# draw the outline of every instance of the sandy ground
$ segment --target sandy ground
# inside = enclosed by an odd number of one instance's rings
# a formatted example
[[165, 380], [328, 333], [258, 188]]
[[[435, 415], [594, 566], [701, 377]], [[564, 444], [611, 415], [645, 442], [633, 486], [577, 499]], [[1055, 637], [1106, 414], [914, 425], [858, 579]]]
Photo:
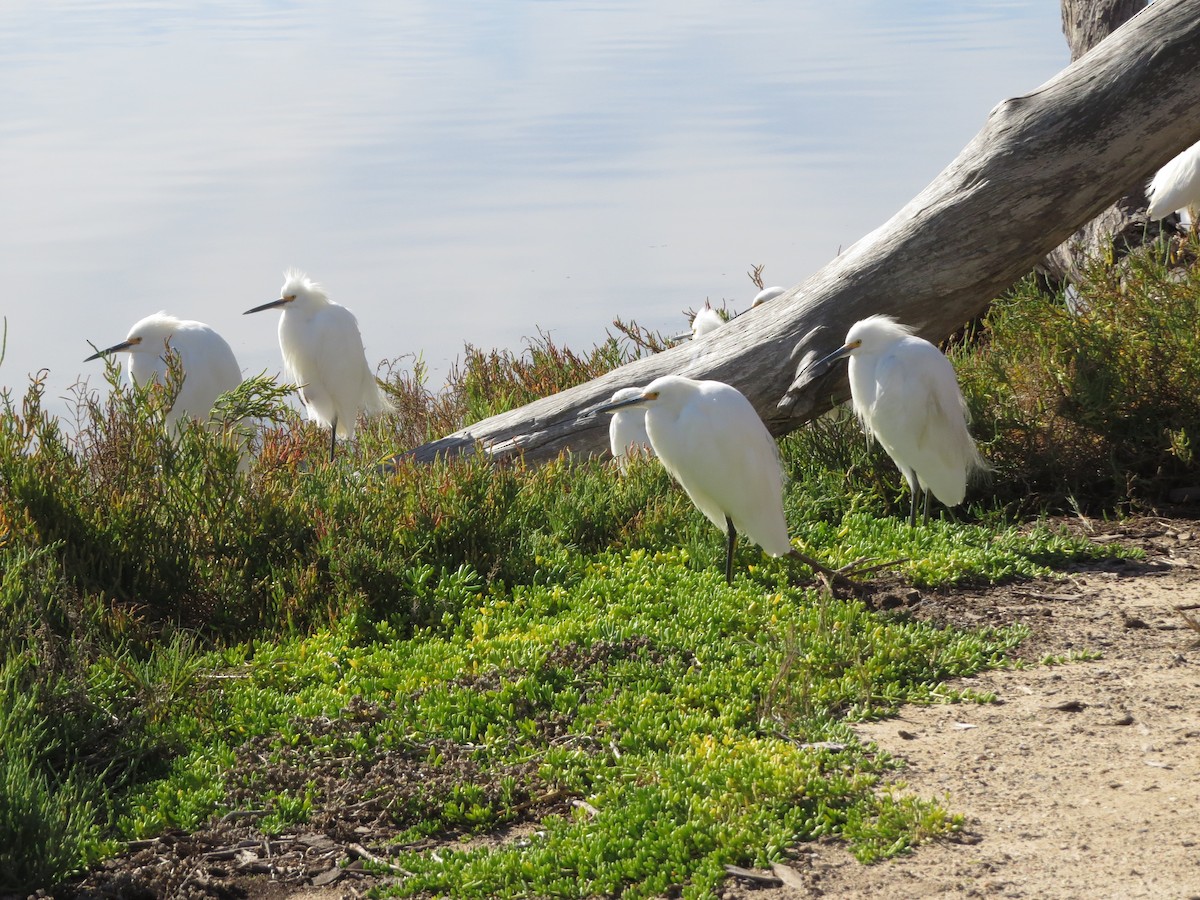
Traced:
[[777, 900], [796, 897], [873, 898], [1200, 898], [1200, 636], [1174, 607], [1200, 604], [1200, 522], [1151, 519], [1124, 528], [1122, 538], [1146, 548], [1147, 561], [1069, 573], [1064, 580], [924, 598], [921, 605], [960, 623], [1023, 621], [1034, 630], [1022, 652], [1031, 660], [1096, 650], [1100, 659], [986, 673], [959, 684], [997, 695], [993, 705], [906, 706], [897, 718], [858, 727], [860, 736], [908, 763], [897, 779], [918, 796], [938, 799], [967, 820], [959, 840], [926, 844], [907, 857], [863, 867], [836, 843], [801, 848], [777, 888], [736, 877], [727, 886], [726, 897]]
[[[787, 866], [771, 872], [730, 876], [721, 893], [730, 900], [781, 900], [816, 897], [845, 898], [999, 897], [1010, 898], [1200, 898], [1200, 632], [1184, 616], [1199, 618], [1200, 588], [1200, 521], [1149, 518], [1104, 528], [1076, 522], [1098, 541], [1119, 540], [1145, 549], [1146, 561], [1104, 564], [1071, 571], [1059, 578], [986, 589], [890, 595], [885, 588], [874, 599], [884, 607], [902, 601], [913, 615], [970, 627], [1024, 621], [1033, 631], [1018, 652], [1028, 667], [985, 673], [960, 685], [996, 694], [996, 703], [904, 708], [896, 718], [859, 727], [862, 737], [907, 764], [896, 777], [912, 795], [935, 799], [966, 819], [956, 840], [924, 844], [909, 856], [872, 866], [861, 865], [837, 842], [800, 846]], [[183, 846], [197, 838], [179, 835], [166, 869], [162, 842], [111, 865], [106, 891], [84, 888], [74, 896], [250, 897], [259, 900], [336, 900], [363, 895], [378, 880], [361, 871], [361, 859], [343, 868], [355, 845], [311, 835], [299, 838], [310, 875], [279, 881], [285, 848], [262, 848], [262, 837], [237, 844], [245, 865], [226, 865], [227, 877], [195, 882], [197, 859], [228, 851]], [[1046, 657], [1075, 658], [1064, 665], [1042, 665]]]

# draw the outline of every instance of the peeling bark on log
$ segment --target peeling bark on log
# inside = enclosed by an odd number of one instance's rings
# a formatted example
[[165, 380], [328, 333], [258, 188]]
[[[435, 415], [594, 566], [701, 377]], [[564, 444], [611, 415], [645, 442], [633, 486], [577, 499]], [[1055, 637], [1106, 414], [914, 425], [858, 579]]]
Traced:
[[[1162, 223], [1148, 221], [1145, 182], [1141, 181], [1127, 187], [1127, 192], [1050, 253], [1040, 266], [1051, 281], [1059, 285], [1067, 282], [1080, 283], [1088, 261], [1100, 256], [1116, 261], [1131, 249], [1156, 238]], [[1148, 0], [1061, 0], [1063, 32], [1071, 52], [1072, 61], [1077, 61], [1119, 27], [1146, 7]]]
[[622, 387], [645, 384], [664, 373], [715, 379], [734, 385], [749, 398], [773, 434], [788, 433], [848, 394], [844, 366], [813, 380], [794, 379], [798, 364], [839, 345], [851, 323], [873, 313], [890, 313], [936, 342], [984, 311], [993, 298], [1035, 267], [1055, 246], [1200, 136], [1200, 0], [1158, 0], [1096, 47], [1034, 92], [1004, 101], [991, 112], [982, 130], [936, 179], [896, 215], [787, 294], [742, 315], [706, 337], [629, 364], [588, 383], [481, 422], [410, 452], [416, 460], [472, 451], [477, 445], [496, 458], [523, 453], [528, 462], [544, 461], [567, 449], [578, 454], [607, 452], [607, 417], [580, 418], [580, 414]]

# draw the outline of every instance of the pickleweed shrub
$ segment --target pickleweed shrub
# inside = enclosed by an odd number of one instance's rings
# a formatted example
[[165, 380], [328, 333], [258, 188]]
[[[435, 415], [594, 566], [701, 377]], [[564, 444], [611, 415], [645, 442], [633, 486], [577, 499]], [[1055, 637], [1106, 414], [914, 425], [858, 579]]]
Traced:
[[959, 377], [974, 413], [973, 429], [988, 460], [997, 468], [989, 490], [1014, 509], [1081, 507], [1100, 510], [1161, 501], [1173, 488], [1195, 484], [1192, 448], [1200, 429], [1200, 270], [1168, 268], [1156, 254], [1162, 246], [1151, 245], [1127, 257], [1124, 267], [1092, 266], [1079, 290], [1074, 309], [1046, 297], [1031, 276], [997, 300], [980, 324], [968, 350], [954, 355]]
[[[105, 834], [110, 798], [100, 777], [116, 758], [107, 754], [102, 737], [112, 735], [112, 727], [105, 727], [97, 707], [54, 666], [26, 651], [5, 654], [0, 668], [0, 892], [27, 892], [38, 886], [51, 885], [115, 850], [113, 840]], [[20, 609], [7, 597], [0, 608], [10, 613]]]
[[467, 345], [464, 363], [451, 372], [447, 387], [452, 396], [456, 397], [464, 412], [464, 426], [491, 415], [509, 410], [592, 379], [634, 358], [623, 350], [617, 339], [611, 338], [582, 354], [556, 344], [548, 334], [539, 331], [538, 337], [527, 340], [526, 350], [520, 355], [498, 350], [486, 351]]

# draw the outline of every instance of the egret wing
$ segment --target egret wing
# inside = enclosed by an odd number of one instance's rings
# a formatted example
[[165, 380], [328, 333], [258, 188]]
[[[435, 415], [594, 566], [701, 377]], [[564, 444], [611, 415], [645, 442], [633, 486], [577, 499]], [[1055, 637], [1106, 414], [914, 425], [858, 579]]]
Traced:
[[878, 386], [873, 421], [880, 442], [902, 470], [909, 470], [945, 504], [955, 505], [963, 500], [968, 472], [980, 462], [966, 424], [966, 412], [952, 364], [936, 347], [918, 338], [900, 342], [879, 361], [876, 372]]
[[726, 515], [733, 520], [738, 530], [776, 556], [791, 550], [782, 509], [783, 482], [776, 443], [747, 399], [730, 386], [710, 381], [681, 411], [678, 418], [665, 422], [651, 410], [646, 417], [651, 440], [664, 465], [683, 486], [697, 507], [724, 532]]
[[301, 376], [306, 404], [318, 413], [317, 418], [327, 424], [338, 421], [338, 437], [352, 438], [359, 411], [378, 412], [386, 406], [367, 362], [357, 322], [350, 310], [336, 304], [330, 304], [317, 312], [311, 319], [310, 328], [315, 339], [307, 344], [306, 358], [298, 361], [297, 374]]
[[1200, 203], [1200, 144], [1196, 144], [1171, 160], [1156, 173], [1148, 186], [1149, 208], [1148, 213], [1151, 219], [1162, 219], [1176, 210], [1190, 207]]

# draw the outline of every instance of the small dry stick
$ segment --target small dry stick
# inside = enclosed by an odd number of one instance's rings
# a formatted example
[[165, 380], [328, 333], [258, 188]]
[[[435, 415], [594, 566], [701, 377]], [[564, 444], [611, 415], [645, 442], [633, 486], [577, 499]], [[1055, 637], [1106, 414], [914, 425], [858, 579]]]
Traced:
[[414, 877], [412, 873], [381, 858], [367, 850], [360, 844], [354, 843], [347, 846], [348, 850], [355, 855], [364, 860], [380, 866], [398, 874], [408, 877]]
[[[1187, 614], [1184, 610], [1186, 609], [1197, 608], [1193, 605], [1181, 606], [1176, 605], [1174, 608], [1177, 613], [1184, 621], [1187, 627], [1200, 636], [1200, 622], [1194, 617]], [[1189, 646], [1193, 648], [1200, 646], [1200, 637]]]

